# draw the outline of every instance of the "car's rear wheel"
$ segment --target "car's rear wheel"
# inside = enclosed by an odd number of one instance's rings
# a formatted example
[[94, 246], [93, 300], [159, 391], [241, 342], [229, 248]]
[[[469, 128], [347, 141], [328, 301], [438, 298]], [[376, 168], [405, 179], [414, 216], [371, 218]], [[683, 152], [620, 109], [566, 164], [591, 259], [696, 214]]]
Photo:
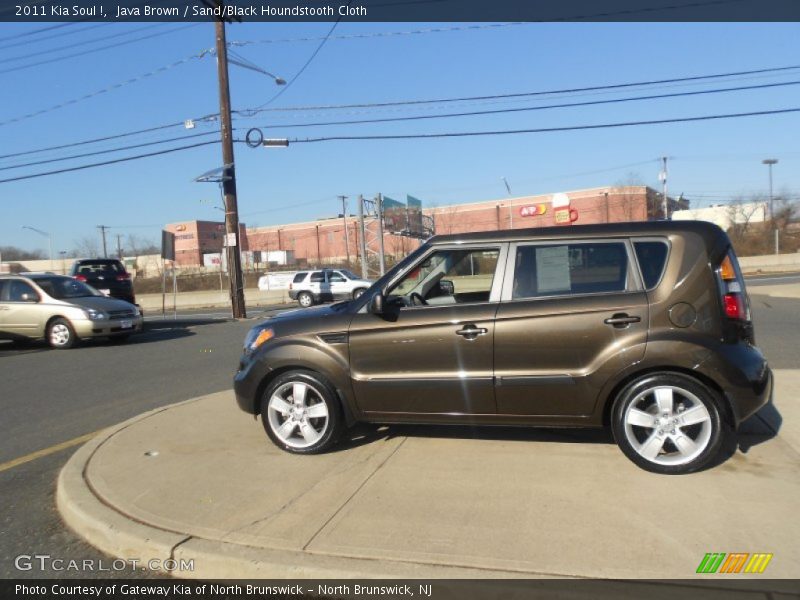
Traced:
[[261, 416], [263, 425], [270, 439], [280, 448], [290, 453], [307, 454], [323, 452], [336, 443], [343, 429], [341, 410], [336, 394], [331, 385], [319, 375], [310, 371], [296, 370], [281, 374], [266, 388], [261, 400]]
[[58, 318], [50, 322], [47, 328], [47, 340], [50, 346], [55, 349], [68, 349], [73, 347], [79, 341], [72, 326], [66, 319]]
[[314, 298], [311, 294], [306, 292], [303, 292], [298, 295], [298, 301], [301, 307], [308, 307], [313, 306], [314, 302]]
[[717, 394], [698, 381], [686, 376], [670, 373], [648, 375], [635, 380], [623, 389], [617, 398], [612, 413], [612, 429], [618, 445], [628, 458], [645, 470], [665, 474], [683, 474], [699, 470], [716, 456], [722, 443], [722, 423], [720, 413], [720, 400]]

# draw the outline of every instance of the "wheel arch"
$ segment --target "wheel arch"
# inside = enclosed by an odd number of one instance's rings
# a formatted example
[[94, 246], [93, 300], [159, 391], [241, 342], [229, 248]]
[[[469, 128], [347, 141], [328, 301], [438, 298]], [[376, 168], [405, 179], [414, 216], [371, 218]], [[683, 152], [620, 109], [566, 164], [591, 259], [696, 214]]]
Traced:
[[622, 390], [633, 381], [644, 376], [658, 373], [675, 374], [683, 375], [695, 380], [714, 391], [720, 399], [721, 416], [728, 425], [735, 426], [735, 420], [731, 402], [720, 385], [710, 377], [699, 371], [673, 365], [666, 365], [662, 366], [650, 366], [630, 372], [615, 383], [610, 391], [604, 395], [602, 411], [602, 424], [607, 427], [611, 425], [611, 415], [615, 401]]

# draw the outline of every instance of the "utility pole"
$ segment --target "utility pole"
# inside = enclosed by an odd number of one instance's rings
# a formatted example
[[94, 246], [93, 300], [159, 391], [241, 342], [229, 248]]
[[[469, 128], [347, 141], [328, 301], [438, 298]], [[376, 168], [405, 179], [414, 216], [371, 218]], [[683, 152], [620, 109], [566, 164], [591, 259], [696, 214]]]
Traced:
[[366, 236], [364, 218], [364, 202], [363, 195], [358, 195], [358, 214], [360, 233], [360, 239], [359, 243], [361, 256], [361, 261], [362, 279], [368, 279], [368, 270], [366, 248]]
[[348, 268], [350, 263], [349, 244], [349, 239], [347, 223], [347, 196], [342, 195], [338, 196], [342, 203], [342, 210], [344, 229], [345, 239], [346, 261]]
[[667, 182], [668, 170], [667, 165], [668, 157], [664, 156], [662, 158], [663, 164], [663, 168], [659, 175], [659, 178], [662, 182], [663, 186], [663, 190], [662, 192], [663, 196], [662, 201], [663, 203], [662, 208], [664, 217], [664, 221], [669, 219], [669, 212], [667, 190]]
[[110, 228], [107, 226], [101, 225], [97, 227], [101, 231], [103, 251], [103, 257], [107, 259], [107, 250], [106, 235], [106, 231]]
[[768, 165], [769, 179], [769, 205], [770, 219], [773, 225], [774, 243], [774, 248], [775, 254], [779, 254], [779, 235], [777, 225], [775, 221], [774, 211], [773, 178], [772, 169], [774, 165], [778, 163], [778, 159], [763, 159], [762, 164]]
[[378, 223], [379, 256], [380, 272], [382, 277], [385, 273], [385, 265], [384, 242], [383, 215], [383, 209], [382, 194], [378, 193], [376, 197], [376, 208]]
[[120, 234], [116, 234], [117, 244], [117, 249], [118, 259], [121, 260], [123, 259], [123, 255], [122, 251], [121, 240], [122, 235]]
[[222, 183], [225, 206], [225, 219], [227, 263], [229, 274], [232, 314], [233, 318], [246, 318], [246, 311], [242, 281], [238, 214], [232, 130], [231, 108], [228, 69], [228, 62], [225, 23], [220, 17], [215, 23], [220, 106], [220, 117], [223, 163], [226, 168]]

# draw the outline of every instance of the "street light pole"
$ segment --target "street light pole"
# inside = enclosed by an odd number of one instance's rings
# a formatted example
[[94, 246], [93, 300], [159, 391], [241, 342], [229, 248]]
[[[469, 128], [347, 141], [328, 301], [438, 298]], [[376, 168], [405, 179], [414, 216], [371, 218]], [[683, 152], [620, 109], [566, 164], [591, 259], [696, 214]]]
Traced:
[[773, 179], [772, 166], [778, 163], [778, 159], [770, 158], [772, 159], [763, 159], [762, 164], [768, 165], [769, 183], [769, 203], [770, 219], [773, 225], [774, 247], [775, 254], [779, 254], [779, 235], [777, 225], [775, 221], [774, 208], [773, 185]]
[[51, 234], [30, 226], [22, 226], [22, 229], [27, 229], [32, 231], [38, 234], [48, 238], [49, 254], [49, 269], [52, 270], [53, 268], [53, 253], [52, 238]]
[[230, 284], [230, 291], [232, 314], [234, 318], [246, 318], [246, 311], [242, 278], [239, 233], [239, 226], [232, 131], [232, 126], [225, 22], [219, 18], [215, 23], [220, 106], [220, 116], [223, 163], [228, 168], [222, 181], [225, 209], [226, 250]]

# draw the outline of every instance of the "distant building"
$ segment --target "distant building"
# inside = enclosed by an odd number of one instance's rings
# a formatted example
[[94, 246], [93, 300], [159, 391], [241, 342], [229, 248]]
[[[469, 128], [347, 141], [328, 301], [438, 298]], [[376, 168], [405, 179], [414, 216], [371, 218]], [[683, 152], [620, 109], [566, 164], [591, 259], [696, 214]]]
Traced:
[[[438, 207], [423, 207], [423, 212], [433, 218], [437, 234], [553, 226], [557, 224], [589, 224], [654, 220], [662, 218], [662, 194], [646, 186], [623, 186], [595, 188], [562, 193], [497, 199]], [[268, 262], [270, 253], [289, 252], [297, 264], [324, 265], [358, 260], [360, 232], [356, 216], [347, 215], [347, 236], [342, 216], [297, 223], [251, 228], [242, 234], [245, 264], [259, 265]], [[220, 252], [223, 228], [221, 223], [190, 222], [169, 225], [167, 229], [176, 233], [176, 259], [179, 265], [203, 265], [203, 254]], [[386, 232], [384, 239], [385, 254], [399, 258], [419, 246], [418, 240]], [[367, 239], [374, 239], [377, 234], [377, 222], [367, 221]], [[686, 207], [687, 203], [670, 198], [670, 212]]]
[[766, 202], [754, 202], [750, 203], [735, 203], [728, 205], [718, 205], [710, 207], [675, 211], [670, 217], [674, 220], [701, 220], [715, 223], [724, 230], [729, 230], [733, 224], [743, 224], [763, 222], [768, 218], [768, 206]]

